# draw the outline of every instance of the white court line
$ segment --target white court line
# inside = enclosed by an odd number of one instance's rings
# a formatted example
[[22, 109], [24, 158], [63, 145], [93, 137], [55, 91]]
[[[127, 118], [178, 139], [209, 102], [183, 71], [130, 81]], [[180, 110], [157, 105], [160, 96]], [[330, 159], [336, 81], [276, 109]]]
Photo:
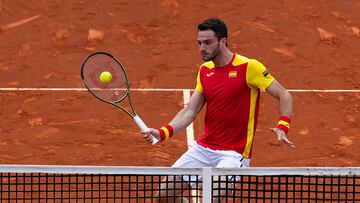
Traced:
[[[194, 134], [193, 121], [186, 129], [186, 133], [188, 149], [189, 149], [193, 146], [194, 138]], [[193, 91], [194, 90], [186, 89], [188, 90], [183, 90], [184, 107], [186, 107], [188, 104], [190, 100], [191, 95], [191, 91]], [[194, 202], [198, 202], [195, 197], [199, 195], [197, 192], [197, 190], [191, 190], [191, 195], [193, 196], [192, 201]]]
[[334, 90], [336, 89], [331, 90], [327, 90], [311, 89], [289, 89], [286, 91], [293, 92], [314, 92], [331, 93], [353, 93], [360, 92], [360, 90], [356, 89], [348, 89], [346, 90], [347, 89], [340, 90], [342, 89]]
[[[87, 91], [87, 89], [85, 88], [0, 88], [0, 91]], [[353, 93], [360, 92], [360, 89], [329, 89], [325, 90], [315, 89], [289, 89], [286, 91], [293, 92], [313, 92], [334, 93]], [[129, 90], [134, 91], [155, 91], [174, 92], [194, 91], [194, 89], [180, 89], [174, 88], [176, 89], [168, 88], [132, 88]]]
[[[191, 93], [195, 89], [181, 89], [159, 88], [134, 88], [130, 90], [133, 91], [149, 91], [153, 92], [157, 91], [170, 92], [177, 92], [181, 91], [183, 92], [184, 102], [185, 107], [188, 103], [190, 99]], [[0, 91], [87, 91], [87, 89], [85, 88], [0, 88]], [[293, 92], [301, 92], [299, 93], [307, 92], [311, 92], [332, 93], [355, 93], [360, 92], [360, 90], [356, 89], [340, 89], [334, 90], [336, 89], [330, 90], [308, 89], [289, 89], [286, 91]], [[187, 138], [188, 148], [189, 148], [193, 145], [194, 135], [193, 123], [191, 123], [186, 129], [187, 134]]]
[[[85, 88], [0, 88], [0, 91], [89, 91]], [[161, 91], [170, 92], [174, 91], [178, 92], [183, 91], [195, 91], [192, 89], [172, 89], [154, 88], [155, 89], [149, 88], [132, 88], [129, 90], [134, 91]]]
[[[194, 139], [194, 132], [193, 123], [192, 123], [186, 128], [186, 132], [187, 138], [188, 149], [192, 147]], [[183, 93], [184, 102], [184, 106], [185, 108], [188, 104], [191, 96], [190, 94], [190, 91], [188, 90], [184, 90]]]

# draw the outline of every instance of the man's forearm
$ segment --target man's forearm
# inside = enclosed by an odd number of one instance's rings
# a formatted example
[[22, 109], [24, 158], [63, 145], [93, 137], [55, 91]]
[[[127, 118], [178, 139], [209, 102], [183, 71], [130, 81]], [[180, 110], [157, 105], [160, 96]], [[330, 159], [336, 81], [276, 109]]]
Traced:
[[195, 119], [196, 115], [196, 114], [189, 109], [188, 108], [184, 108], [174, 117], [170, 123], [170, 124], [173, 128], [174, 129], [174, 133], [178, 132], [184, 129]]
[[279, 96], [280, 108], [280, 115], [285, 116], [291, 117], [292, 111], [292, 96], [287, 91], [285, 92]]

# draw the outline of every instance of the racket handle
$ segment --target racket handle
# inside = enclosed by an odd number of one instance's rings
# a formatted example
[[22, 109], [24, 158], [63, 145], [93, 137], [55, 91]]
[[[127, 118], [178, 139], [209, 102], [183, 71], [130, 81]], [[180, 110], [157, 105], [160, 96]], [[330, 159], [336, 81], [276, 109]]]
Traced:
[[[148, 127], [146, 125], [141, 119], [138, 115], [137, 115], [133, 117], [134, 120], [141, 130], [146, 131], [148, 130]], [[154, 146], [157, 142], [158, 144], [158, 138], [157, 140], [154, 136], [153, 139], [152, 145], [153, 144]]]

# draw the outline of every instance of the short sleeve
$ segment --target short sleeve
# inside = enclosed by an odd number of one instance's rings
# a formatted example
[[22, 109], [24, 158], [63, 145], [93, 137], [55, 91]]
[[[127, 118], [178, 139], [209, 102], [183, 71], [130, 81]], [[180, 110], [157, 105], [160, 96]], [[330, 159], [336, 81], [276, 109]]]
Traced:
[[197, 77], [197, 82], [195, 90], [201, 93], [203, 93], [203, 87], [201, 82], [200, 75], [201, 68], [200, 67]]
[[265, 91], [270, 85], [273, 81], [274, 79], [264, 65], [257, 61], [252, 59], [253, 60], [249, 60], [246, 74], [246, 78], [247, 84], [251, 87], [260, 89], [261, 91]]

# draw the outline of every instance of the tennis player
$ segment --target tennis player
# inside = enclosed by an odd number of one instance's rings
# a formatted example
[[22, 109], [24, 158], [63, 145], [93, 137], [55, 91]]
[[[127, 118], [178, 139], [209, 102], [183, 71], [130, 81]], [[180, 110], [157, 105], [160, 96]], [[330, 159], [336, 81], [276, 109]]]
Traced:
[[[252, 147], [258, 118], [260, 91], [266, 91], [279, 101], [279, 109], [280, 113], [277, 125], [270, 129], [276, 134], [278, 139], [291, 147], [296, 147], [287, 137], [290, 127], [292, 108], [292, 97], [280, 83], [271, 75], [266, 67], [258, 61], [232, 52], [228, 48], [228, 37], [227, 26], [221, 19], [210, 18], [198, 25], [198, 35], [197, 39], [202, 58], [205, 62], [201, 65], [198, 74], [196, 88], [187, 106], [179, 112], [170, 123], [158, 129], [151, 128], [145, 132], [141, 132], [149, 143], [152, 143], [152, 135], [163, 142], [171, 137], [175, 133], [185, 129], [196, 117], [206, 102], [205, 127], [204, 131], [191, 148], [174, 163], [172, 167], [190, 168], [213, 167], [235, 168], [248, 167], [252, 156]], [[161, 196], [166, 194], [158, 194]]]

